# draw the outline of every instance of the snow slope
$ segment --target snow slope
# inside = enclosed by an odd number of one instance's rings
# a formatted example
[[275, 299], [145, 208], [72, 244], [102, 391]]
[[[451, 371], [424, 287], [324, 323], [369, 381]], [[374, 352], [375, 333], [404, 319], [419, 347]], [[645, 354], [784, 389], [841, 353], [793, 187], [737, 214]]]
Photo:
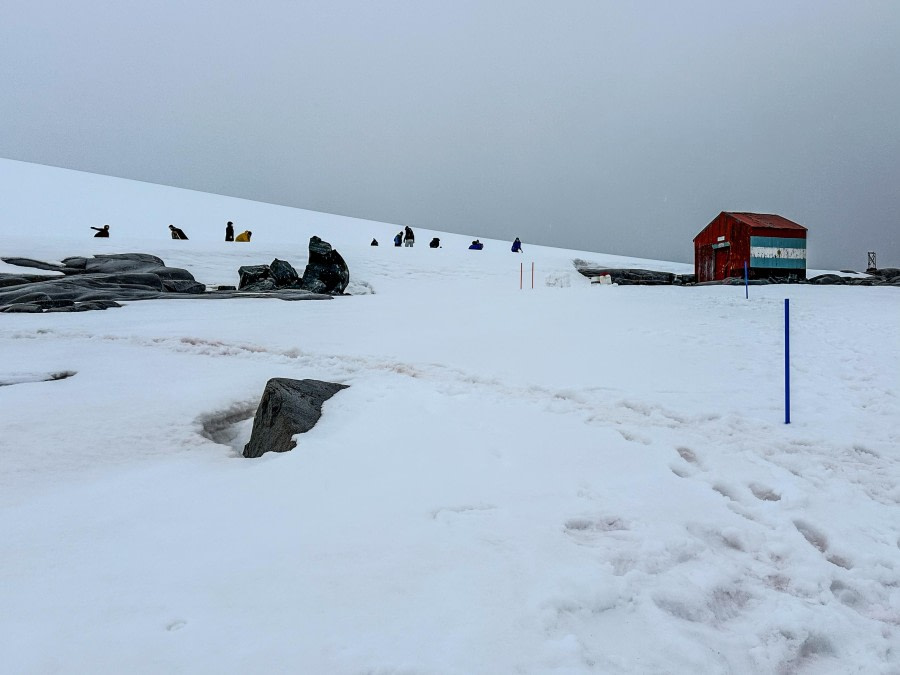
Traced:
[[[297, 304], [267, 299], [145, 301], [102, 312], [0, 316], [0, 646], [8, 672], [603, 673], [897, 673], [900, 669], [900, 302], [896, 288], [792, 286], [742, 287], [593, 287], [571, 267], [576, 256], [598, 264], [689, 271], [687, 265], [530, 246], [517, 257], [506, 242], [485, 241], [485, 251], [466, 251], [469, 236], [418, 231], [414, 249], [387, 246], [399, 227], [27, 164], [0, 159], [2, 255], [57, 260], [70, 255], [135, 251], [154, 253], [209, 284], [236, 283], [238, 266], [286, 259], [302, 270], [313, 233], [332, 243], [349, 263], [354, 296]], [[321, 421], [290, 453], [245, 460], [239, 454], [265, 382], [270, 377], [320, 378], [351, 385], [326, 403]], [[783, 299], [791, 298], [792, 422], [783, 424]], [[249, 245], [222, 242], [225, 219], [255, 233]], [[110, 240], [92, 239], [89, 225], [112, 224]], [[187, 242], [167, 239], [169, 222], [187, 230]], [[431, 236], [441, 236], [443, 249], [427, 249]]]

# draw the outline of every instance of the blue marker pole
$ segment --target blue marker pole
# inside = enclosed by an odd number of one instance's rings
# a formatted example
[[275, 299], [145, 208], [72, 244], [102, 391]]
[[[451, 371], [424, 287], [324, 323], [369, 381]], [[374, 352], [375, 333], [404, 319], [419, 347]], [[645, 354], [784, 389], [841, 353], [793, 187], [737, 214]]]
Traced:
[[789, 327], [789, 299], [785, 299], [784, 304], [785, 330], [785, 424], [790, 424], [790, 373], [789, 362], [790, 358]]
[[745, 298], [749, 300], [749, 286], [748, 269], [748, 265], [746, 260], [744, 263], [745, 288]]

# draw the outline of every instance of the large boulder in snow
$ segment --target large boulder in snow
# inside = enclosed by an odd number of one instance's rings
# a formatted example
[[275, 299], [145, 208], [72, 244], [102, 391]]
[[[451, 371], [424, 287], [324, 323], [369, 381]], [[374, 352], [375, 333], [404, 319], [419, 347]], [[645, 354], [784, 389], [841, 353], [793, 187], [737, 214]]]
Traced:
[[342, 256], [328, 243], [316, 236], [312, 236], [309, 243], [309, 260], [299, 284], [301, 288], [316, 293], [324, 293], [334, 295], [343, 294], [350, 280], [349, 270]]
[[290, 287], [297, 283], [299, 279], [299, 275], [293, 266], [287, 262], [276, 258], [272, 262], [269, 267], [271, 276], [275, 283], [276, 287]]
[[[241, 266], [238, 270], [239, 280], [238, 289], [243, 290], [247, 288], [252, 288], [265, 281], [270, 280], [270, 269], [268, 265], [253, 265], [249, 266]], [[272, 285], [274, 289], [274, 282]]]
[[323, 403], [347, 385], [307, 379], [272, 378], [267, 383], [255, 416], [250, 440], [244, 447], [243, 456], [247, 458], [256, 458], [267, 452], [285, 452], [293, 449], [296, 445], [293, 439], [294, 435], [306, 432], [313, 428], [320, 417]]
[[299, 276], [294, 267], [287, 262], [276, 258], [268, 265], [243, 266], [239, 268], [239, 284], [238, 289], [242, 291], [263, 292], [279, 289], [299, 288]]

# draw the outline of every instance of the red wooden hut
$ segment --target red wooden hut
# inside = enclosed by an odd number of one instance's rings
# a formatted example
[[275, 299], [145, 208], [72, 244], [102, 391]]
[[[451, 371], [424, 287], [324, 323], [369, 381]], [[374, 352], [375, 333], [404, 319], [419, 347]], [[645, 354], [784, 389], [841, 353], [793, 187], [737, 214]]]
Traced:
[[720, 280], [731, 277], [743, 278], [745, 261], [749, 267], [749, 278], [766, 278], [777, 277], [806, 279], [806, 244], [807, 228], [778, 215], [732, 212], [722, 212], [694, 238], [695, 258], [695, 274], [698, 282]]

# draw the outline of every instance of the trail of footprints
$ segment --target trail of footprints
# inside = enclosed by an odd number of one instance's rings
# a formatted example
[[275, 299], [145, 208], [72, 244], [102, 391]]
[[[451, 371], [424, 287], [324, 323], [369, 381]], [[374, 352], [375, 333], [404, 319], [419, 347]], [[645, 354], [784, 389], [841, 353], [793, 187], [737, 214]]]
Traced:
[[[828, 537], [818, 528], [802, 519], [795, 519], [791, 522], [795, 528], [812, 547], [819, 551], [829, 563], [847, 570], [853, 569], [853, 565], [847, 558], [830, 550]], [[743, 501], [740, 494], [735, 488], [715, 479], [710, 480], [705, 477], [699, 479], [709, 483], [713, 490], [729, 500], [729, 508], [739, 515], [771, 529], [775, 528], [760, 521]], [[699, 460], [697, 455], [692, 449], [681, 446], [675, 449], [683, 461], [692, 467], [695, 471], [686, 471], [676, 464], [670, 467], [674, 474], [683, 478], [693, 477], [695, 473], [706, 473]], [[757, 482], [749, 482], [746, 487], [750, 494], [761, 502], [779, 502], [783, 498], [775, 489]]]

